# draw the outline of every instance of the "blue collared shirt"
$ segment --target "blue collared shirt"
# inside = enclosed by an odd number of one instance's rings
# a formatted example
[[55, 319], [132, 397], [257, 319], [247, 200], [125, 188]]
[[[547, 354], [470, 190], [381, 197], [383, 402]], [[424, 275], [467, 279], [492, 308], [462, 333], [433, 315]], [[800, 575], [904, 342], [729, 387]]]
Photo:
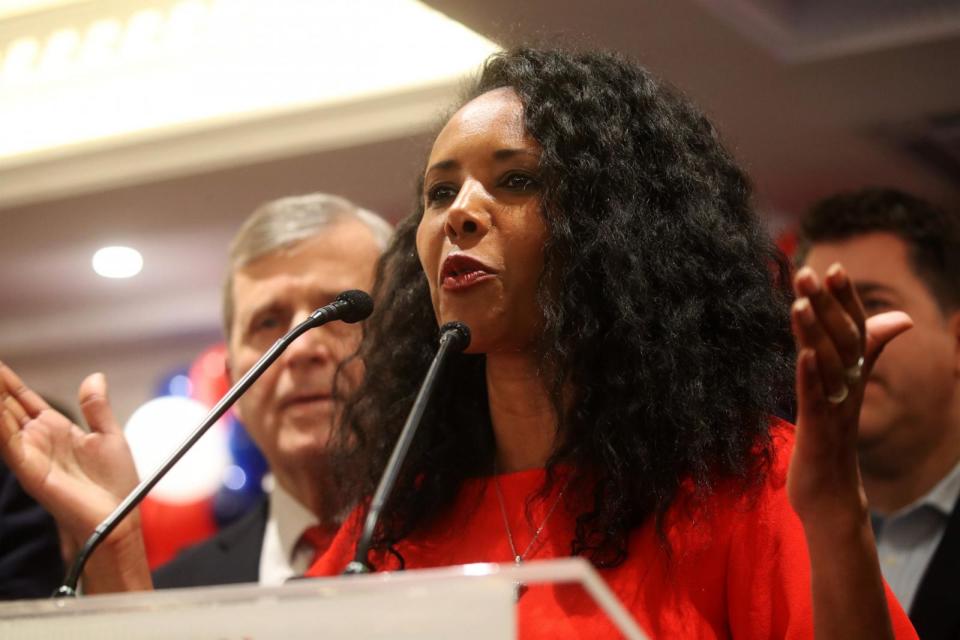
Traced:
[[877, 540], [877, 547], [883, 576], [905, 610], [909, 611], [924, 574], [944, 534], [951, 513], [960, 495], [960, 462], [930, 492], [910, 505], [886, 517], [872, 514], [872, 521]]

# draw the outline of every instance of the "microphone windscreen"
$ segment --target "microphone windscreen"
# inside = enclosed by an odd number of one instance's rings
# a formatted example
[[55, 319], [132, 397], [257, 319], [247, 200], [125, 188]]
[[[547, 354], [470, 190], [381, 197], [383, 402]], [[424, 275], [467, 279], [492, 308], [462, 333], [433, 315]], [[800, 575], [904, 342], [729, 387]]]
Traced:
[[461, 321], [452, 321], [444, 324], [440, 328], [441, 342], [445, 339], [451, 341], [451, 346], [455, 351], [462, 352], [469, 346], [471, 337], [469, 327]]
[[340, 320], [346, 323], [353, 323], [361, 321], [369, 317], [373, 310], [373, 303], [372, 299], [366, 292], [359, 290], [348, 290], [339, 294], [335, 300], [346, 303], [340, 310]]

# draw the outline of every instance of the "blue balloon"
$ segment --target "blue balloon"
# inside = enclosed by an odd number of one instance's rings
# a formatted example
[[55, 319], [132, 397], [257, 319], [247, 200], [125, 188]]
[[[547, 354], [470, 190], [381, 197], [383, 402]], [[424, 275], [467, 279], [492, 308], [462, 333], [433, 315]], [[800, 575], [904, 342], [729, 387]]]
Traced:
[[169, 372], [161, 378], [159, 382], [155, 388], [154, 397], [172, 396], [185, 397], [191, 397], [193, 384], [189, 376], [189, 367], [183, 366]]
[[263, 493], [263, 478], [268, 469], [266, 460], [239, 420], [231, 414], [228, 420], [228, 446], [233, 462], [224, 475], [224, 484], [213, 498], [213, 514], [216, 522], [221, 527], [237, 519], [258, 503]]
[[245, 427], [232, 413], [228, 422], [228, 444], [230, 452], [235, 464], [243, 470], [247, 477], [248, 483], [252, 480], [260, 489], [261, 481], [268, 469], [267, 461], [256, 444], [249, 435]]

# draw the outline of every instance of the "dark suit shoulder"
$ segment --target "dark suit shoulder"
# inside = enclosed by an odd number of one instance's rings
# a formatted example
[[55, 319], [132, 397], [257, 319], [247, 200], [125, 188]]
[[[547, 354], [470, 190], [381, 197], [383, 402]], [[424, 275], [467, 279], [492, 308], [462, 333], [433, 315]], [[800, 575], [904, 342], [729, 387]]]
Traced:
[[64, 578], [64, 571], [58, 535], [53, 518], [23, 490], [16, 478], [4, 464], [0, 462], [0, 600], [48, 597]]
[[954, 506], [943, 536], [925, 571], [910, 611], [910, 617], [921, 639], [926, 640], [957, 640], [960, 636], [960, 591], [957, 587], [957, 577], [960, 573], [960, 499]]
[[259, 578], [259, 562], [268, 513], [268, 501], [264, 499], [245, 515], [204, 542], [192, 546], [179, 553], [176, 557], [152, 573], [155, 588], [172, 588], [257, 582]]

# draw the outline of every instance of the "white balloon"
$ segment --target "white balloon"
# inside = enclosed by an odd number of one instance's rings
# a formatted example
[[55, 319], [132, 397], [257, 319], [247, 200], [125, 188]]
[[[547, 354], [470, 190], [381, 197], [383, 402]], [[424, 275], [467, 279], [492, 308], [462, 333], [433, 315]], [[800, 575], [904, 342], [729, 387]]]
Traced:
[[[142, 479], [153, 473], [202, 421], [209, 411], [208, 407], [194, 399], [176, 396], [164, 396], [148, 401], [132, 414], [125, 427], [125, 434], [130, 445], [138, 473]], [[230, 459], [225, 425], [220, 421], [209, 429], [194, 446], [169, 472], [150, 493], [150, 497], [167, 502], [180, 503], [191, 502], [211, 496], [219, 489]]]

